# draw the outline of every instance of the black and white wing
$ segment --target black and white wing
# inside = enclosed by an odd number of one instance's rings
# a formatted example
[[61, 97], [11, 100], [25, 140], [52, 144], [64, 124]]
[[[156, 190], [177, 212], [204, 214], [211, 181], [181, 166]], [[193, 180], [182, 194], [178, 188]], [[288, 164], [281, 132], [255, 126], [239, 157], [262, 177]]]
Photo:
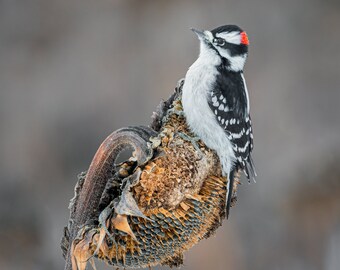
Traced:
[[[251, 155], [251, 152], [253, 148], [253, 138], [251, 120], [249, 113], [249, 107], [248, 95], [245, 82], [242, 73], [233, 73], [223, 74], [217, 78], [214, 89], [209, 98], [208, 104], [215, 115], [216, 119], [220, 126], [224, 129], [229, 140], [232, 144], [236, 159], [235, 169], [242, 169], [245, 173], [248, 179], [253, 178], [255, 181], [256, 174]], [[231, 197], [231, 192], [229, 192], [233, 185], [233, 177], [234, 171], [230, 172], [229, 178], [227, 200], [227, 216], [229, 212]]]
[[249, 113], [248, 95], [244, 78], [242, 73], [233, 73], [229, 72], [224, 75], [221, 71], [221, 75], [217, 77], [216, 83], [209, 99], [208, 103], [211, 109], [214, 113], [217, 121], [222, 128], [226, 131], [226, 135], [233, 146], [233, 148], [237, 161], [237, 166], [244, 170], [248, 178], [252, 177], [255, 178], [255, 172], [251, 156], [251, 152], [253, 148], [253, 138], [251, 120]]
[[252, 131], [251, 120], [249, 116], [244, 118], [239, 115], [233, 111], [227, 111], [221, 110], [222, 106], [220, 104], [219, 108], [213, 108], [218, 122], [224, 129], [229, 140], [232, 144], [235, 156], [237, 160], [236, 165], [237, 169], [240, 168], [244, 171], [248, 179], [253, 178], [255, 179], [256, 175], [253, 162], [251, 156], [251, 152], [253, 148], [253, 135]]

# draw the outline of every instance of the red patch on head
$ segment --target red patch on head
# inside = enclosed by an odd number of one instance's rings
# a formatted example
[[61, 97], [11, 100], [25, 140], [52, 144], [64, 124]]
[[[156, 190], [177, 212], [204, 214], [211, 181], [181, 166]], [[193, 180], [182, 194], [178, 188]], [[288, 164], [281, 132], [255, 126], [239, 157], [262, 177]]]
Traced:
[[242, 31], [244, 32], [241, 32], [241, 44], [248, 45], [249, 45], [249, 40], [247, 35], [246, 32]]

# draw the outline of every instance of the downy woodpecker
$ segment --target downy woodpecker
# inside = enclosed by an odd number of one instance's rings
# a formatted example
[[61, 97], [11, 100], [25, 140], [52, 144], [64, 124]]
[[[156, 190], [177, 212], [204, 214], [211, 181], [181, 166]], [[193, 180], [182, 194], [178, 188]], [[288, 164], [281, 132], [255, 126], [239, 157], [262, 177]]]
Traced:
[[253, 138], [251, 122], [249, 111], [250, 111], [249, 97], [243, 71], [247, 56], [249, 43], [247, 35], [242, 29], [234, 25], [225, 25], [209, 31], [201, 31], [193, 29], [200, 41], [200, 53], [198, 58], [188, 70], [183, 87], [182, 100], [184, 114], [191, 131], [210, 148], [216, 151], [221, 163], [223, 175], [228, 177], [227, 197], [226, 204], [228, 218], [229, 214], [235, 172], [240, 169], [244, 171], [248, 179], [252, 177], [255, 181], [256, 174], [251, 155], [253, 147]]

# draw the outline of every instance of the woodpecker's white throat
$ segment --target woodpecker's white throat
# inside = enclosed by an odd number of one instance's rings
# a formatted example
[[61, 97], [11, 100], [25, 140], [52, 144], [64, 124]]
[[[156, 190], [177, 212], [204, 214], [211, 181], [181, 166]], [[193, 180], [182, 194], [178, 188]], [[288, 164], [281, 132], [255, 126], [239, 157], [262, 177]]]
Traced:
[[247, 58], [249, 42], [246, 33], [236, 25], [225, 25], [209, 31], [201, 31], [193, 29], [200, 41], [200, 53], [198, 58], [188, 70], [183, 87], [182, 102], [186, 120], [192, 132], [197, 136], [210, 148], [216, 151], [222, 166], [223, 175], [228, 177], [227, 206], [227, 215], [229, 214], [234, 172], [239, 169], [243, 170], [247, 176], [255, 178], [256, 174], [251, 156], [251, 152], [253, 148], [253, 139], [250, 115], [249, 116], [250, 107], [247, 88], [243, 74], [243, 69]]

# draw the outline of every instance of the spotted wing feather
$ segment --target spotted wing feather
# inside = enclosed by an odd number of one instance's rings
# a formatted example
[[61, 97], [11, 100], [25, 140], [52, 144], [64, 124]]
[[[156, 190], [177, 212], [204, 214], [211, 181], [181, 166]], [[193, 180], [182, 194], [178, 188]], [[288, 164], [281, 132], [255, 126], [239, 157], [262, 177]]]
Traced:
[[246, 86], [242, 74], [234, 72], [226, 72], [225, 70], [221, 70], [220, 74], [217, 78], [213, 91], [208, 99], [209, 106], [214, 113], [217, 121], [222, 128], [226, 131], [226, 135], [232, 144], [235, 155], [237, 160], [235, 165], [244, 170], [249, 180], [251, 175], [254, 179], [256, 175], [251, 156], [251, 152], [253, 148], [253, 136], [252, 132], [251, 119], [248, 112], [248, 96]]
[[243, 75], [241, 73], [229, 72], [225, 72], [225, 70], [221, 70], [220, 75], [217, 76], [216, 83], [210, 97], [208, 99], [208, 103], [215, 116], [218, 123], [224, 129], [229, 140], [232, 144], [236, 160], [235, 169], [229, 172], [229, 179], [227, 193], [227, 218], [229, 214], [231, 204], [232, 190], [234, 180], [234, 176], [235, 170], [241, 168], [245, 173], [249, 181], [251, 177], [255, 180], [256, 174], [251, 155], [251, 152], [253, 148], [253, 139], [251, 121], [249, 113], [248, 95]]

